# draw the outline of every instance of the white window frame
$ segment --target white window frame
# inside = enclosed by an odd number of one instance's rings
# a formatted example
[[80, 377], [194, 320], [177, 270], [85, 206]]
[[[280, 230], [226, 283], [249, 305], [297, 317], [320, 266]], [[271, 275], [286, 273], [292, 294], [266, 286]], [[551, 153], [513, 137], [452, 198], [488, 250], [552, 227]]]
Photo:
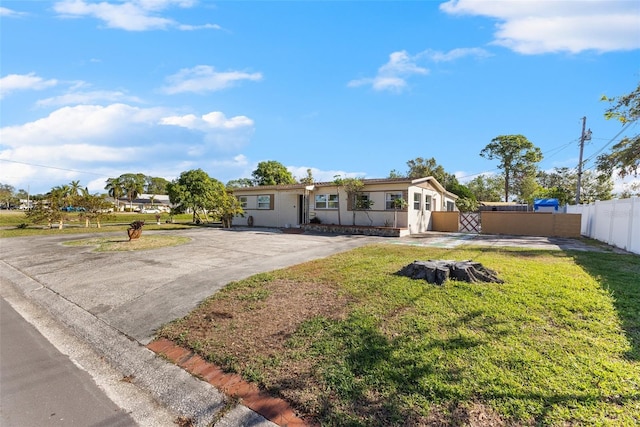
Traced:
[[315, 210], [328, 209], [338, 209], [338, 194], [316, 194], [314, 198], [315, 206]]
[[455, 211], [455, 202], [449, 201], [447, 199], [446, 204], [446, 210], [449, 211]]
[[427, 211], [431, 211], [432, 209], [432, 196], [430, 195], [425, 195], [425, 210]]
[[422, 194], [417, 192], [413, 194], [413, 209], [416, 210], [421, 210], [421, 198]]
[[386, 192], [385, 195], [385, 209], [388, 210], [395, 210], [394, 204], [394, 200], [403, 198], [403, 194], [401, 190], [397, 192]]
[[[257, 198], [257, 209], [267, 210], [271, 209], [271, 199], [272, 195], [266, 194], [268, 195], [258, 195]], [[266, 207], [265, 205], [266, 202]]]
[[240, 203], [240, 206], [244, 209], [246, 209], [248, 205], [248, 197], [246, 196], [238, 196], [238, 199]]

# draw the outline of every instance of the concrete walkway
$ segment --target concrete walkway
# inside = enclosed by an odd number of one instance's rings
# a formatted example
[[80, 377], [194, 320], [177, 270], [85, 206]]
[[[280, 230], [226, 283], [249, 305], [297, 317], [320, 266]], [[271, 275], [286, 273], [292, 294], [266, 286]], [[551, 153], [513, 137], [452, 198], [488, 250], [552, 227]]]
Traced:
[[518, 247], [530, 249], [551, 250], [569, 250], [626, 253], [628, 253], [618, 248], [608, 246], [602, 243], [587, 243], [587, 241], [580, 239], [553, 237], [523, 236], [497, 235], [492, 235], [465, 233], [426, 232], [399, 239], [394, 239], [389, 241], [390, 243], [443, 248], [452, 248], [464, 245], [499, 247]]

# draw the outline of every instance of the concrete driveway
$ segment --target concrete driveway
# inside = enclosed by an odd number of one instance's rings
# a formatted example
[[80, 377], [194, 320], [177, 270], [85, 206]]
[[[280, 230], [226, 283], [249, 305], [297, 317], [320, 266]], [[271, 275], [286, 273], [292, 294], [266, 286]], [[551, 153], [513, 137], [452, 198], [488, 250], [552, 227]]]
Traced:
[[[94, 252], [92, 247], [79, 247], [63, 246], [64, 242], [82, 239], [86, 235], [69, 235], [49, 237], [4, 239], [0, 257], [3, 277], [22, 275], [32, 279], [32, 285], [45, 287], [88, 312], [122, 333], [143, 344], [150, 343], [156, 329], [165, 323], [188, 314], [200, 302], [230, 282], [262, 272], [270, 271], [326, 256], [382, 239], [373, 237], [288, 234], [277, 232], [254, 230], [235, 231], [211, 228], [172, 231], [171, 234], [189, 237], [191, 241], [185, 245], [144, 251], [120, 252]], [[113, 238], [126, 240], [126, 236], [120, 233]]]

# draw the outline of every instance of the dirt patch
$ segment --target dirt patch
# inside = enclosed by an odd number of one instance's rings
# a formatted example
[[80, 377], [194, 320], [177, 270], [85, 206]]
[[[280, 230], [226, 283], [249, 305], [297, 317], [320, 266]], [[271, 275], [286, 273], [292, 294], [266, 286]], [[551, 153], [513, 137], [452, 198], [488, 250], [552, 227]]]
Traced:
[[335, 318], [343, 316], [347, 302], [346, 298], [341, 298], [335, 289], [327, 287], [319, 287], [317, 283], [302, 283], [283, 280], [269, 282], [268, 288], [246, 290], [220, 298], [215, 298], [199, 309], [196, 315], [200, 314], [201, 322], [190, 322], [190, 328], [197, 328], [204, 338], [216, 343], [231, 355], [244, 358], [248, 353], [266, 356], [275, 355], [286, 350], [285, 342], [304, 320], [317, 316]]
[[186, 318], [164, 327], [160, 335], [178, 342], [197, 342], [196, 351], [209, 360], [229, 370], [242, 373], [247, 380], [252, 380], [274, 395], [285, 398], [306, 412], [313, 412], [320, 405], [316, 400], [318, 386], [313, 374], [313, 367], [307, 359], [300, 357], [281, 357], [286, 354], [302, 350], [289, 348], [287, 341], [303, 322], [318, 316], [333, 319], [345, 318], [349, 300], [331, 285], [283, 280], [272, 280], [261, 286], [236, 289], [232, 287], [206, 301]]
[[421, 425], [430, 426], [456, 426], [479, 427], [502, 427], [507, 425], [516, 427], [520, 424], [507, 423], [491, 408], [479, 403], [471, 403], [469, 404], [453, 404], [446, 407], [439, 406], [433, 408]]

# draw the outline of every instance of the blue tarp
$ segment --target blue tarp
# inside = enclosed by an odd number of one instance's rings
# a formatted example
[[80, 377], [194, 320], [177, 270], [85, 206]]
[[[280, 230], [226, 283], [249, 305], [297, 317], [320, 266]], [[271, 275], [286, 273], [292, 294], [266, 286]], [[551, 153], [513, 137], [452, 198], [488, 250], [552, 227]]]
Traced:
[[534, 211], [537, 211], [541, 209], [539, 208], [547, 208], [542, 210], [548, 211], [550, 207], [554, 209], [552, 210], [558, 211], [559, 206], [559, 202], [558, 199], [552, 198], [547, 198], [543, 199], [535, 199], [534, 202]]

